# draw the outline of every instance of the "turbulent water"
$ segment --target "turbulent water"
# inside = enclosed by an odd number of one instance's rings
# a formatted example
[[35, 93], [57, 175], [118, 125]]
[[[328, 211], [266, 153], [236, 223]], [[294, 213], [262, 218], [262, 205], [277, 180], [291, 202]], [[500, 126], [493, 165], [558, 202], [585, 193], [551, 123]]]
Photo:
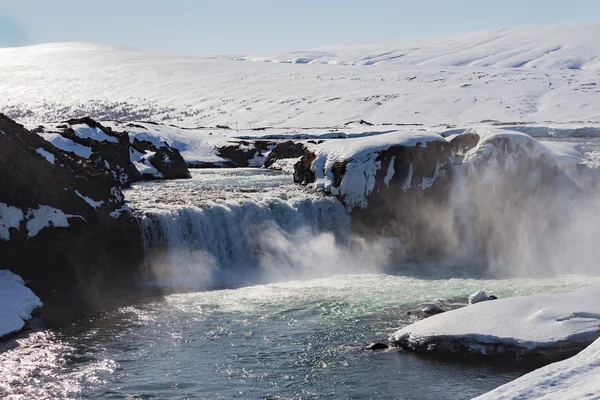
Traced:
[[[0, 397], [22, 399], [92, 398], [312, 399], [316, 398], [385, 399], [464, 399], [479, 395], [521, 375], [525, 371], [509, 366], [439, 362], [393, 351], [369, 352], [359, 347], [374, 341], [384, 341], [398, 328], [410, 322], [405, 312], [420, 303], [438, 299], [461, 302], [472, 292], [483, 289], [499, 297], [565, 291], [600, 283], [600, 278], [573, 275], [546, 279], [523, 279], [485, 280], [462, 268], [433, 265], [399, 265], [391, 272], [385, 256], [389, 243], [368, 244], [351, 236], [348, 216], [337, 200], [312, 194], [292, 184], [288, 176], [257, 170], [195, 170], [191, 180], [136, 184], [126, 195], [143, 216], [148, 270], [145, 292], [105, 296], [103, 312], [64, 328], [34, 332], [2, 345], [0, 352]], [[185, 289], [183, 293], [162, 295], [155, 287]]]

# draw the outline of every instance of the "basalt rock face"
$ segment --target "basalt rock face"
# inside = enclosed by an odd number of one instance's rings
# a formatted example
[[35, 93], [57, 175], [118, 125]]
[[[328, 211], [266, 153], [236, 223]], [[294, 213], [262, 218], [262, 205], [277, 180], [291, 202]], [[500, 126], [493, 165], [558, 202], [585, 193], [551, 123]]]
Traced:
[[127, 210], [121, 190], [122, 180], [92, 157], [87, 159], [62, 151], [38, 135], [0, 114], [0, 255], [0, 269], [7, 269], [21, 276], [38, 295], [43, 296], [54, 290], [63, 291], [78, 288], [87, 293], [97, 285], [113, 280], [125, 281], [136, 273], [135, 267], [139, 264], [143, 256], [139, 227], [132, 214]]

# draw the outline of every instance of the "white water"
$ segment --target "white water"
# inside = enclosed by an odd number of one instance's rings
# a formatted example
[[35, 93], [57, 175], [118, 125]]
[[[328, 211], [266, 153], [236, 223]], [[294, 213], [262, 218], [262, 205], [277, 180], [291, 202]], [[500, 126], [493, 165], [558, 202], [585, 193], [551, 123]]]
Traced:
[[340, 202], [334, 198], [311, 193], [292, 183], [289, 176], [253, 169], [230, 170], [193, 170], [191, 180], [139, 184], [126, 194], [135, 208], [143, 210], [143, 229], [149, 273], [157, 285], [193, 288], [202, 288], [328, 276], [341, 273], [378, 272], [383, 268], [387, 257], [386, 243], [367, 244], [362, 240], [352, 237], [349, 216]]

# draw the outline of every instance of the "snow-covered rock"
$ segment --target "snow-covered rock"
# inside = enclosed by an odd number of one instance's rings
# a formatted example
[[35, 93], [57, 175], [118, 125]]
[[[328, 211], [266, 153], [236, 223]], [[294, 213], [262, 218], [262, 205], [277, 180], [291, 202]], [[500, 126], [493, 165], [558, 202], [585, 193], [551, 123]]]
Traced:
[[[0, 114], [0, 129], [5, 133], [0, 136], [0, 230], [0, 269], [8, 269], [27, 280], [35, 291], [42, 296], [52, 289], [77, 289], [79, 284], [91, 283], [101, 276], [107, 277], [118, 271], [125, 276], [135, 268], [137, 257], [141, 254], [140, 233], [132, 213], [119, 211], [118, 218], [111, 217], [119, 210], [123, 210], [125, 203], [121, 189], [122, 182], [104, 165], [99, 165], [93, 155], [88, 159], [56, 147], [51, 142]], [[82, 136], [102, 137], [98, 131], [85, 133], [85, 129], [79, 126], [78, 130]], [[93, 140], [89, 138], [82, 139], [73, 133], [72, 140]], [[115, 145], [113, 140], [103, 140], [106, 144]]]
[[[86, 117], [78, 119], [72, 119], [60, 124], [49, 124], [37, 126], [34, 131], [53, 144], [63, 150], [94, 162], [98, 169], [106, 169], [125, 186], [142, 179], [170, 179], [185, 178], [189, 176], [189, 172], [178, 150], [162, 142], [145, 141], [131, 137], [123, 130], [117, 130]], [[117, 128], [119, 124], [111, 124]]]
[[468, 304], [474, 304], [479, 303], [483, 301], [487, 301], [491, 299], [490, 298], [485, 291], [479, 291], [470, 295], [468, 299]]
[[448, 354], [458, 354], [530, 358], [535, 357], [545, 360], [555, 360], [574, 354], [595, 340], [600, 319], [600, 288], [596, 287], [563, 294], [527, 296], [487, 301], [443, 313], [415, 323], [399, 330], [390, 338], [391, 344], [411, 351], [441, 355]]
[[566, 360], [554, 363], [536, 370], [485, 394], [476, 399], [481, 400], [503, 400], [526, 399], [530, 400], [541, 399], [567, 400], [576, 399], [600, 399], [600, 381], [598, 377], [600, 373], [600, 339], [598, 339], [578, 354]]
[[0, 338], [9, 334], [20, 331], [31, 317], [32, 312], [36, 309], [42, 306], [40, 299], [28, 288], [24, 284], [23, 280], [17, 275], [7, 270], [0, 270], [0, 304], [3, 304], [0, 308]]

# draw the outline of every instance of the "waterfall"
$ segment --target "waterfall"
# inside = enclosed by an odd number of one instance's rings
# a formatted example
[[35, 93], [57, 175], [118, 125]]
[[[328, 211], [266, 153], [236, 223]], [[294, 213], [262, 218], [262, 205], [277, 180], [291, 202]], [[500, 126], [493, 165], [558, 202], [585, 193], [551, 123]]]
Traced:
[[323, 276], [338, 273], [372, 270], [381, 263], [384, 252], [376, 250], [376, 254], [371, 253], [364, 242], [352, 237], [350, 218], [343, 205], [335, 197], [314, 197], [288, 200], [277, 198], [259, 201], [250, 199], [215, 202], [199, 207], [186, 205], [181, 207], [158, 209], [145, 212], [141, 220], [148, 272], [155, 284], [166, 286], [204, 288], [217, 286], [255, 283], [284, 279]]

